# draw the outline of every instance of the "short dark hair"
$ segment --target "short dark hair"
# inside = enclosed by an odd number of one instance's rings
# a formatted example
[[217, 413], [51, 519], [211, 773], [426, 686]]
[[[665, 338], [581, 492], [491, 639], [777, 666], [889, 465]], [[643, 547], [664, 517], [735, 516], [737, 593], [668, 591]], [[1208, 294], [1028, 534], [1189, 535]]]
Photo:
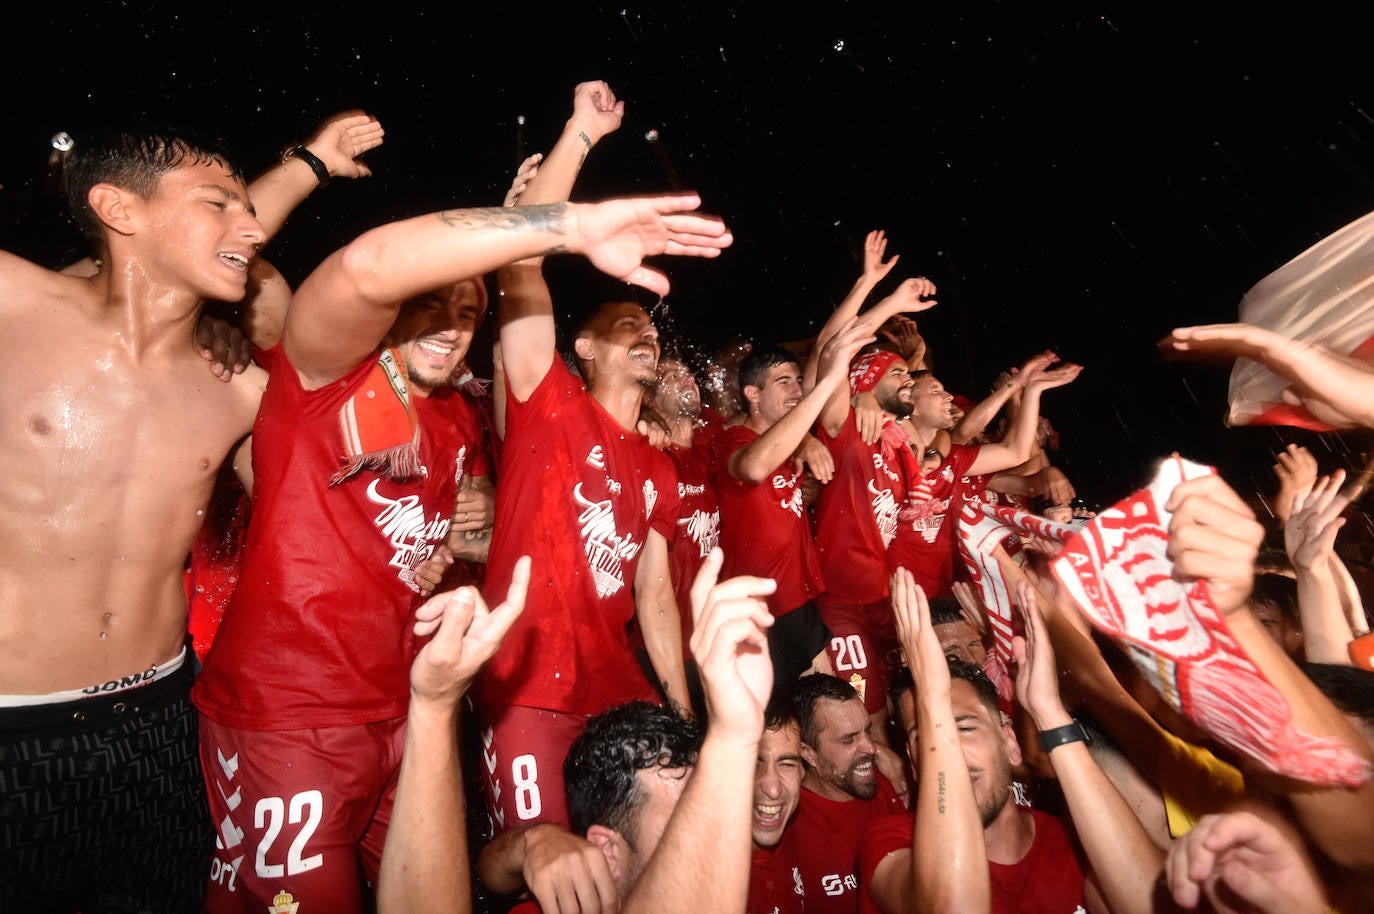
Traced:
[[636, 775], [640, 770], [681, 768], [694, 764], [703, 738], [697, 726], [670, 709], [641, 700], [621, 704], [591, 718], [568, 752], [562, 767], [572, 830], [582, 836], [590, 826], [598, 824], [617, 831], [634, 848], [637, 840], [636, 813], [644, 800]]
[[1374, 672], [1349, 665], [1302, 661], [1299, 666], [1316, 687], [1344, 714], [1359, 717], [1368, 725], [1374, 727]]
[[785, 690], [775, 690], [764, 711], [764, 730], [779, 730], [790, 724], [799, 725], [792, 694]]
[[[974, 689], [979, 699], [993, 715], [995, 720], [1001, 720], [1002, 712], [996, 687], [979, 666], [970, 662], [947, 656], [951, 680], [960, 679], [969, 683]], [[900, 709], [900, 700], [903, 693], [915, 691], [914, 679], [909, 667], [903, 665], [896, 670], [892, 677], [889, 693], [894, 707]]]
[[862, 699], [854, 687], [840, 678], [825, 673], [812, 673], [799, 678], [791, 690], [792, 704], [800, 727], [802, 742], [814, 747], [818, 744], [819, 728], [814, 719], [816, 706], [822, 700], [841, 702]]
[[931, 622], [933, 626], [967, 621], [964, 617], [958, 600], [952, 597], [936, 597], [929, 599]]
[[1296, 580], [1284, 574], [1273, 572], [1264, 572], [1255, 575], [1250, 599], [1252, 603], [1261, 602], [1275, 606], [1286, 620], [1300, 631], [1302, 627]]
[[996, 687], [980, 667], [973, 663], [955, 658], [948, 658], [951, 680], [963, 680], [973, 687], [979, 699], [993, 715], [995, 720], [1001, 720], [1001, 708]]
[[743, 393], [747, 386], [761, 387], [766, 383], [768, 375], [775, 367], [788, 364], [800, 364], [795, 354], [778, 345], [771, 345], [762, 347], [755, 346], [741, 362], [738, 371], [740, 394], [747, 404], [747, 396]]
[[242, 180], [243, 175], [226, 149], [217, 142], [178, 128], [158, 126], [105, 133], [76, 144], [68, 154], [61, 168], [62, 187], [70, 210], [84, 236], [98, 245], [104, 244], [103, 224], [91, 208], [88, 199], [89, 192], [96, 184], [107, 183], [127, 189], [145, 199], [152, 196], [161, 177], [189, 160], [195, 164], [221, 164]]

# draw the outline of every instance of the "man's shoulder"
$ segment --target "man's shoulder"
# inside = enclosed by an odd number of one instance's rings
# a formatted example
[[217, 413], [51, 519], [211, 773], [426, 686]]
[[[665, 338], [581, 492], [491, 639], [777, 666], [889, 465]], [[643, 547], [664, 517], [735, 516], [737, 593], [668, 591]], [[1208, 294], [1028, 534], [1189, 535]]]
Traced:
[[93, 285], [87, 278], [53, 271], [12, 253], [0, 249], [0, 314], [21, 311], [31, 311], [41, 306], [45, 307], [56, 301], [68, 301], [75, 307], [88, 299], [94, 301], [97, 294]]

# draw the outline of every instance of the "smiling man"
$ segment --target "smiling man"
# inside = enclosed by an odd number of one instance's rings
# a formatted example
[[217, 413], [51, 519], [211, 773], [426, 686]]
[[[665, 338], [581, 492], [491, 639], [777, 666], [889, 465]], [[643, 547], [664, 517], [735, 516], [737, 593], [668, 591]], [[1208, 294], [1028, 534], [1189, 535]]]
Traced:
[[789, 695], [783, 694], [766, 708], [764, 732], [759, 746], [755, 774], [752, 819], [753, 852], [747, 911], [751, 914], [800, 914], [804, 909], [804, 887], [798, 866], [795, 833], [789, 826], [800, 802], [804, 765], [801, 755], [800, 730]]
[[[580, 380], [559, 357], [552, 297], [538, 258], [501, 269], [498, 315], [504, 428], [494, 533], [484, 586], [488, 593], [504, 592], [520, 556], [531, 553], [535, 564], [527, 609], [481, 677], [477, 703], [482, 721], [489, 808], [495, 834], [540, 822], [568, 823], [561, 762], [588, 717], [630, 700], [668, 701], [683, 709], [689, 708], [678, 606], [669, 569], [669, 547], [678, 519], [678, 484], [671, 461], [636, 430], [646, 391], [656, 382], [660, 337], [648, 313], [623, 287], [593, 306], [572, 335]], [[566, 201], [588, 149], [620, 124], [624, 108], [603, 82], [589, 82], [574, 90], [574, 110], [561, 136], [521, 195], [521, 203]], [[648, 680], [631, 650], [628, 627], [637, 623], [655, 679]]]
[[799, 868], [805, 891], [807, 911], [825, 914], [853, 914], [859, 910], [858, 869], [858, 842], [868, 822], [873, 818], [901, 812], [905, 808], [891, 784], [878, 770], [876, 746], [871, 736], [871, 720], [857, 692], [843, 680], [824, 674], [814, 674], [802, 677], [794, 687], [793, 700], [801, 730], [801, 753], [806, 767], [797, 817], [792, 827], [796, 835]]
[[802, 473], [794, 458], [825, 403], [845, 385], [849, 361], [859, 348], [871, 340], [864, 327], [852, 322], [828, 340], [821, 351], [815, 386], [804, 392], [800, 365], [787, 350], [776, 347], [754, 349], [740, 365], [740, 385], [748, 409], [745, 422], [725, 429], [717, 439], [716, 487], [721, 516], [721, 541], [728, 575], [753, 575], [773, 578], [779, 586], [770, 600], [770, 610], [778, 621], [768, 633], [778, 688], [784, 687], [809, 669], [830, 671], [826, 650], [830, 639], [815, 601], [825, 587], [801, 487]]
[[194, 662], [187, 657], [183, 568], [223, 460], [250, 428], [262, 386], [261, 371], [225, 385], [213, 379], [192, 342], [204, 300], [239, 301], [245, 294], [251, 260], [267, 236], [250, 203], [244, 179], [222, 151], [184, 133], [122, 133], [79, 145], [63, 169], [69, 205], [104, 266], [89, 279], [55, 273], [0, 252], [0, 366], [5, 394], [0, 409], [0, 531], [0, 811], [0, 909], [189, 911], [199, 908], [209, 851], [209, 823], [195, 747], [196, 719], [188, 698]]

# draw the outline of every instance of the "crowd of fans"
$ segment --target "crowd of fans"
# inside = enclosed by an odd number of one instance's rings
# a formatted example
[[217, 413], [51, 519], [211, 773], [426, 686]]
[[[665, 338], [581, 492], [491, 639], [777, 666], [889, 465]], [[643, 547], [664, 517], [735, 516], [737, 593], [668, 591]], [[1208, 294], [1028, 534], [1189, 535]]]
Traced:
[[[692, 194], [569, 203], [585, 158], [621, 124], [625, 105], [604, 82], [586, 82], [555, 145], [522, 163], [501, 206], [441, 211], [371, 229], [330, 256], [294, 290], [259, 252], [305, 199], [333, 178], [365, 178], [364, 154], [384, 141], [380, 123], [359, 111], [337, 115], [250, 184], [217, 147], [172, 130], [77, 143], [63, 164], [66, 193], [96, 256], [57, 273], [0, 252], [6, 383], [0, 628], [0, 896], [5, 910], [176, 911], [913, 912], [1365, 911], [1374, 906], [1374, 675], [1362, 588], [1340, 556], [1341, 527], [1363, 489], [1295, 444], [1280, 452], [1265, 516], [1211, 471], [1162, 454], [1153, 485], [1119, 504], [1089, 512], [1053, 458], [1059, 435], [1042, 412], [1084, 369], [1036, 348], [984, 391], [947, 391], [938, 376], [942, 340], [924, 338], [915, 315], [937, 306], [938, 283], [903, 267], [881, 229], [866, 236], [861, 272], [813, 341], [737, 340], [713, 353], [662, 338], [637, 289], [662, 297], [669, 285], [646, 256], [715, 257], [733, 238]], [[1374, 428], [1374, 373], [1360, 360], [1242, 324], [1178, 329], [1163, 345], [1175, 353], [1251, 357], [1290, 381], [1293, 399], [1336, 428]], [[558, 325], [544, 258], [579, 254], [614, 282], [599, 299], [556, 304], [578, 318]], [[474, 346], [491, 340], [494, 378], [473, 377]], [[203, 315], [206, 301], [242, 302], [233, 324]]]

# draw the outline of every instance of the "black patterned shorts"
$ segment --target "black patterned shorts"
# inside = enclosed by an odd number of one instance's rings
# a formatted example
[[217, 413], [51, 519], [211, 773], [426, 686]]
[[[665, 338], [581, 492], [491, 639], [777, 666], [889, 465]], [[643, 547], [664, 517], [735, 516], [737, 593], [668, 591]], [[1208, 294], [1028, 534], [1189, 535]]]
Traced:
[[194, 674], [190, 656], [181, 669], [158, 681], [109, 695], [56, 704], [0, 709], [0, 913], [27, 911], [64, 912], [200, 912], [214, 840], [198, 757], [197, 715], [188, 697]]

